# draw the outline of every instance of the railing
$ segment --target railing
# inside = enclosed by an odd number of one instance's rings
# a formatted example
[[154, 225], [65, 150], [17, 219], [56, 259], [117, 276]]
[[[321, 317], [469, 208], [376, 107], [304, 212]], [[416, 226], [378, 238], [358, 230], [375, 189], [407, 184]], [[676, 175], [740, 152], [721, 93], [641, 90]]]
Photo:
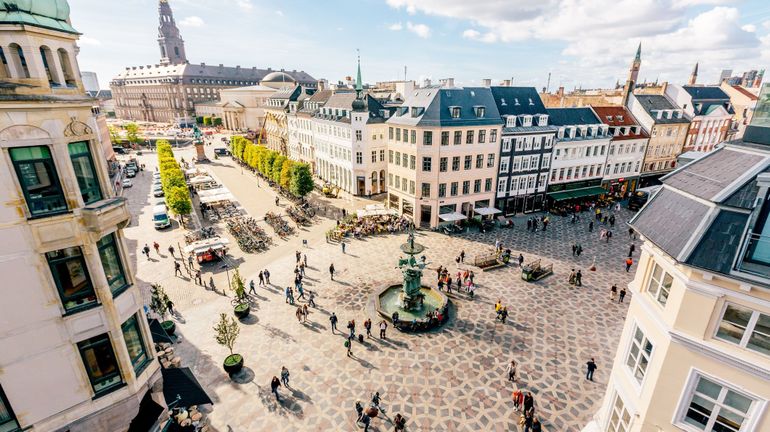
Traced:
[[766, 277], [770, 277], [770, 236], [765, 236], [751, 232], [746, 239], [741, 258], [737, 265], [737, 269], [742, 272]]

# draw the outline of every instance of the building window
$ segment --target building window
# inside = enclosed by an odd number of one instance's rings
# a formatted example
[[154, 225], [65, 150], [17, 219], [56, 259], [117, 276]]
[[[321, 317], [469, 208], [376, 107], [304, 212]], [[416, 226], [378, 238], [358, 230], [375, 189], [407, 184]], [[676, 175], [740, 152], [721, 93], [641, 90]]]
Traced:
[[470, 181], [463, 181], [462, 188], [462, 193], [464, 194], [468, 194], [470, 190]]
[[[432, 132], [430, 131], [424, 131], [423, 136], [423, 144], [426, 145], [432, 145]], [[442, 138], [442, 146], [443, 144], [443, 136]]]
[[385, 160], [385, 150], [380, 150], [379, 153], [379, 161], [382, 162]]
[[453, 144], [456, 145], [460, 145], [462, 140], [462, 131], [455, 131], [454, 134]]
[[423, 157], [422, 160], [422, 171], [427, 171], [427, 172], [431, 171], [432, 165], [432, 161], [431, 157]]
[[400, 128], [396, 128], [396, 141], [400, 141], [401, 139], [401, 130]]
[[448, 131], [445, 131], [441, 132], [441, 144], [442, 146], [446, 146], [449, 145], [449, 133]]
[[506, 192], [507, 178], [500, 178], [498, 181], [498, 187], [497, 191], [498, 193], [502, 193]]
[[475, 167], [478, 169], [483, 168], [483, 158], [484, 158], [483, 154], [478, 154], [480, 155], [476, 155], [476, 160]]
[[102, 196], [98, 178], [93, 164], [93, 160], [89, 149], [88, 142], [84, 141], [69, 144], [68, 149], [82, 197], [85, 204], [89, 204], [101, 200]]
[[657, 301], [660, 305], [665, 306], [668, 298], [673, 280], [674, 279], [657, 264], [655, 264], [648, 287], [648, 291]]
[[356, 152], [356, 163], [358, 164], [362, 164], [363, 162], [363, 157], [362, 152]]
[[770, 355], [770, 316], [744, 307], [732, 304], [728, 304], [720, 322], [716, 335], [717, 338], [730, 342], [766, 355]]
[[474, 131], [470, 130], [466, 132], [466, 144], [473, 144], [474, 142]]
[[377, 161], [377, 152], [375, 151], [371, 151], [371, 161], [372, 163], [376, 163]]
[[448, 163], [448, 158], [446, 157], [441, 157], [440, 160], [440, 172], [445, 172], [447, 171]]
[[392, 140], [394, 139], [394, 129], [393, 127], [389, 127], [389, 139]]
[[388, 153], [389, 163], [394, 163], [394, 152], [393, 150], [389, 150]]
[[486, 192], [490, 192], [492, 187], [492, 180], [491, 178], [487, 178], [486, 180], [485, 178], [485, 184], [484, 191]]
[[424, 198], [429, 198], [430, 196], [430, 183], [422, 183], [421, 186], [421, 197]]
[[65, 249], [49, 252], [45, 254], [53, 277], [61, 298], [64, 308], [67, 313], [95, 305], [97, 300], [83, 255], [79, 247], [70, 247]]
[[122, 380], [119, 367], [108, 335], [104, 334], [86, 340], [77, 344], [93, 389], [97, 396], [101, 395], [122, 384]]
[[486, 135], [486, 130], [479, 130], [478, 143], [482, 144], [485, 143]]
[[453, 196], [457, 196], [458, 194], [458, 182], [452, 182], [450, 185], [450, 195]]
[[20, 426], [10, 405], [1, 387], [0, 389], [0, 431], [5, 432], [14, 432], [21, 431]]
[[408, 143], [409, 141], [409, 132], [407, 129], [403, 129], [403, 141], [404, 143]]
[[703, 431], [737, 432], [743, 430], [744, 424], [748, 423], [750, 413], [754, 400], [739, 393], [735, 390], [699, 375], [696, 379], [696, 384], [687, 397], [689, 401], [686, 410], [683, 415], [682, 421], [687, 425]]
[[104, 272], [110, 289], [114, 296], [118, 295], [121, 291], [127, 287], [128, 285], [114, 233], [104, 237], [97, 242], [97, 245]]
[[410, 155], [409, 158], [409, 168], [413, 170], [415, 169], [416, 158], [414, 155]]
[[466, 155], [464, 158], [464, 169], [466, 170], [470, 170], [472, 166], [472, 156], [470, 155]]
[[411, 140], [411, 144], [416, 144], [416, 130], [411, 130], [410, 136]]
[[68, 211], [65, 198], [49, 148], [45, 146], [28, 147], [11, 148], [9, 152], [31, 216], [36, 217], [50, 215]]
[[455, 171], [459, 171], [460, 167], [460, 157], [458, 156], [456, 156], [452, 158], [452, 170]]
[[395, 165], [400, 166], [401, 164], [401, 153], [399, 152], [395, 152]]
[[491, 153], [489, 153], [487, 159], [487, 167], [490, 168], [494, 167], [495, 161], [495, 154]]
[[444, 183], [440, 183], [438, 189], [438, 197], [441, 198], [445, 197], [446, 195], [446, 184]]
[[138, 376], [150, 362], [150, 358], [147, 353], [137, 315], [134, 315], [122, 324], [121, 328], [129, 355], [136, 374]]
[[636, 380], [641, 383], [643, 379], [650, 360], [653, 347], [652, 343], [647, 338], [638, 326], [635, 331], [627, 357], [626, 364]]
[[476, 193], [480, 193], [481, 191], [481, 181], [480, 179], [476, 179], [475, 181], [474, 179], [474, 185], [473, 192]]
[[608, 424], [606, 431], [609, 432], [628, 432], [631, 421], [631, 416], [619, 395], [616, 395], [614, 403], [612, 407]]
[[356, 141], [362, 141], [362, 131], [360, 130], [356, 130], [355, 133]]

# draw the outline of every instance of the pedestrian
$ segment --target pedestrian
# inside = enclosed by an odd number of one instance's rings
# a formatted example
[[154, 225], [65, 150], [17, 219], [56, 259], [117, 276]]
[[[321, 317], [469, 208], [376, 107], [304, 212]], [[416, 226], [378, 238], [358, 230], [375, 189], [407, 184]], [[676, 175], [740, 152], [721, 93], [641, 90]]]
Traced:
[[533, 219], [529, 218], [527, 220], [527, 230], [530, 231], [532, 227], [532, 220]]
[[249, 283], [249, 293], [252, 294], [252, 292], [255, 296], [256, 294], [255, 288], [255, 284], [252, 278]]
[[295, 254], [296, 259], [296, 263], [300, 263], [301, 257], [301, 253], [300, 251], [296, 251]]
[[628, 232], [629, 236], [632, 240], [636, 240], [636, 234], [633, 228], [629, 228]]
[[610, 292], [610, 300], [613, 301], [614, 301], [617, 295], [617, 287], [614, 283], [611, 287]]
[[148, 245], [146, 243], [142, 250], [143, 252], [146, 256], [148, 260], [150, 259], [149, 255], [150, 251], [150, 249]]
[[588, 230], [589, 232], [593, 232], [594, 222], [592, 221], [590, 221], [588, 226]]
[[517, 363], [513, 360], [512, 359], [506, 370], [508, 378], [508, 381], [515, 382], [516, 378], [516, 369]]
[[181, 265], [178, 263], [180, 262], [175, 261], [174, 263], [175, 273], [175, 277], [177, 274], [181, 276], [182, 272], [181, 271]]
[[624, 299], [626, 295], [626, 291], [625, 287], [623, 287], [620, 292], [619, 295], [619, 303], [623, 303]]
[[366, 337], [369, 338], [371, 337], [371, 328], [372, 324], [370, 319], [368, 318], [364, 321], [364, 325], [366, 332]]
[[576, 256], [577, 250], [577, 244], [575, 243], [573, 243], [572, 248], [572, 255], [575, 256]]
[[520, 254], [518, 258], [519, 267], [522, 267], [524, 262], [524, 259], [523, 254], [520, 253]]
[[587, 368], [586, 379], [590, 381], [593, 381], [593, 377], [594, 373], [597, 368], [597, 366], [594, 360], [594, 358], [591, 358], [586, 364]]
[[406, 419], [399, 413], [397, 413], [393, 420], [394, 426], [394, 432], [404, 432], [405, 430]]
[[297, 300], [306, 298], [304, 296], [304, 290], [302, 286], [301, 282], [298, 282], [297, 288], [299, 295], [297, 299]]
[[281, 373], [280, 372], [281, 377], [281, 381], [284, 386], [288, 388], [289, 386], [289, 378], [290, 374], [288, 369], [284, 366], [282, 366]]
[[579, 258], [582, 253], [583, 249], [581, 244], [579, 243], [577, 243], [577, 248], [576, 253]]
[[380, 338], [382, 339], [386, 339], [386, 336], [387, 324], [385, 320], [381, 320], [379, 324], [380, 332]]
[[502, 308], [502, 304], [500, 299], [498, 299], [494, 306], [495, 312], [498, 316]]
[[533, 412], [531, 411], [525, 411], [525, 415], [524, 432], [530, 432], [532, 428], [534, 416], [533, 418]]
[[507, 306], [505, 306], [500, 312], [500, 318], [502, 323], [505, 324], [505, 321], [508, 315]]
[[173, 311], [174, 304], [169, 298], [166, 302], [166, 306], [170, 314], [174, 315], [174, 309]]
[[605, 238], [607, 243], [609, 243], [610, 238], [612, 237], [612, 232], [611, 230], [607, 230]]
[[346, 338], [344, 342], [344, 346], [346, 347], [347, 352], [347, 356], [350, 357], [352, 356], [352, 344], [350, 338]]
[[616, 219], [614, 215], [614, 214], [609, 217], [610, 227], [613, 228], [614, 228], [614, 226]]
[[460, 255], [460, 262], [463, 263], [464, 263], [465, 254], [464, 250], [461, 250]]
[[361, 420], [361, 421], [364, 425], [363, 432], [367, 432], [370, 430], [368, 429], [370, 425], [371, 419], [368, 415], [364, 414], [364, 415]]
[[265, 285], [264, 280], [264, 276], [263, 271], [260, 271], [258, 275], [259, 282], [259, 286], [262, 287]]
[[160, 246], [157, 242], [155, 242], [153, 243], [153, 247], [156, 251], [156, 254], [160, 256], [159, 252]]
[[570, 273], [568, 277], [568, 281], [570, 285], [574, 285], [576, 283], [575, 278], [576, 280], [576, 272], [574, 268], [572, 268]]
[[274, 375], [271, 381], [271, 390], [274, 395], [275, 395], [276, 399], [276, 400], [280, 401], [280, 397], [278, 392], [278, 388], [279, 388], [281, 384], [279, 379], [275, 376]]
[[175, 257], [175, 249], [172, 244], [168, 248], [168, 250], [170, 254], [174, 259]]
[[357, 412], [357, 417], [356, 422], [359, 422], [361, 419], [363, 415], [363, 407], [360, 401], [356, 401], [355, 406], [356, 414]]
[[279, 206], [279, 197], [276, 196], [275, 201], [275, 205], [278, 206]]
[[209, 285], [211, 289], [215, 291], [215, 286], [213, 278], [213, 276], [210, 276]]
[[631, 267], [633, 264], [633, 260], [630, 256], [625, 260], [626, 272], [629, 272]]
[[309, 305], [312, 307], [316, 307], [316, 305], [314, 301], [315, 295], [312, 291], [309, 291], [308, 301], [308, 305]]
[[628, 257], [631, 258], [635, 249], [635, 245], [633, 244], [632, 243], [629, 247]]
[[307, 261], [307, 255], [305, 254], [303, 254], [303, 261], [304, 267], [307, 267], [308, 266]]
[[576, 286], [581, 286], [582, 288], [582, 272], [579, 268], [575, 276], [575, 282]]
[[521, 410], [523, 406], [523, 402], [524, 394], [518, 389], [517, 389], [513, 392], [512, 396], [515, 410], [519, 411]]
[[287, 286], [285, 289], [285, 303], [289, 303], [291, 295], [291, 287]]
[[298, 321], [300, 324], [303, 320], [303, 310], [301, 306], [298, 306], [296, 310], [295, 311], [295, 315], [298, 320]]
[[203, 285], [200, 269], [198, 269], [195, 274], [196, 282], [199, 285]]
[[542, 427], [540, 422], [538, 418], [536, 417], [535, 417], [532, 423], [532, 432], [542, 432]]
[[303, 313], [303, 322], [307, 322], [307, 319], [309, 315], [308, 305], [306, 304], [305, 303], [302, 307]]
[[333, 263], [331, 263], [329, 269], [330, 277], [333, 282], [334, 279], [334, 275], [335, 269]]
[[333, 334], [334, 334], [337, 329], [336, 324], [337, 326], [338, 319], [335, 313], [333, 312], [329, 318], [331, 326], [331, 330]]
[[266, 285], [270, 285], [270, 273], [266, 268], [264, 271], [264, 276]]
[[533, 411], [534, 407], [534, 400], [533, 396], [531, 392], [527, 392], [523, 399], [523, 410], [525, 413], [528, 412]]
[[[193, 269], [193, 259], [192, 255], [189, 255], [188, 258], [188, 264], [189, 268]], [[148, 251], [149, 253], [149, 248]], [[149, 259], [149, 254], [148, 257]]]
[[346, 245], [344, 241], [339, 242], [341, 243], [341, 249], [343, 254], [347, 253], [346, 252]]

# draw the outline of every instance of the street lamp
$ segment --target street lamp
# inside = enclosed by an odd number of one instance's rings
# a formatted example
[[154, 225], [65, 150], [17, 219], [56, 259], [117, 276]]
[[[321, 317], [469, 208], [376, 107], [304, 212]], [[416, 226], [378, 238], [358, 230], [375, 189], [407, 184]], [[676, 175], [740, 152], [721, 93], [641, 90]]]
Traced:
[[232, 290], [231, 285], [231, 283], [229, 275], [229, 267], [228, 263], [226, 263], [222, 265], [221, 264], [220, 268], [224, 268], [226, 271], [228, 285], [228, 289]]

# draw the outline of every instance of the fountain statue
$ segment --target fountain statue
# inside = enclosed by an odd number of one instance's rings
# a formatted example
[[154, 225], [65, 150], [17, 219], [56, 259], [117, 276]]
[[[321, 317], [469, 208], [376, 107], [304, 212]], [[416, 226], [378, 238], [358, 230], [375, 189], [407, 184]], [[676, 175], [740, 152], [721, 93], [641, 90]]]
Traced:
[[413, 254], [408, 258], [400, 258], [398, 264], [399, 269], [402, 271], [403, 279], [402, 291], [399, 297], [401, 307], [407, 310], [415, 309], [422, 304], [424, 296], [421, 292], [421, 281], [422, 271], [426, 265], [422, 260], [418, 263], [415, 259]]

